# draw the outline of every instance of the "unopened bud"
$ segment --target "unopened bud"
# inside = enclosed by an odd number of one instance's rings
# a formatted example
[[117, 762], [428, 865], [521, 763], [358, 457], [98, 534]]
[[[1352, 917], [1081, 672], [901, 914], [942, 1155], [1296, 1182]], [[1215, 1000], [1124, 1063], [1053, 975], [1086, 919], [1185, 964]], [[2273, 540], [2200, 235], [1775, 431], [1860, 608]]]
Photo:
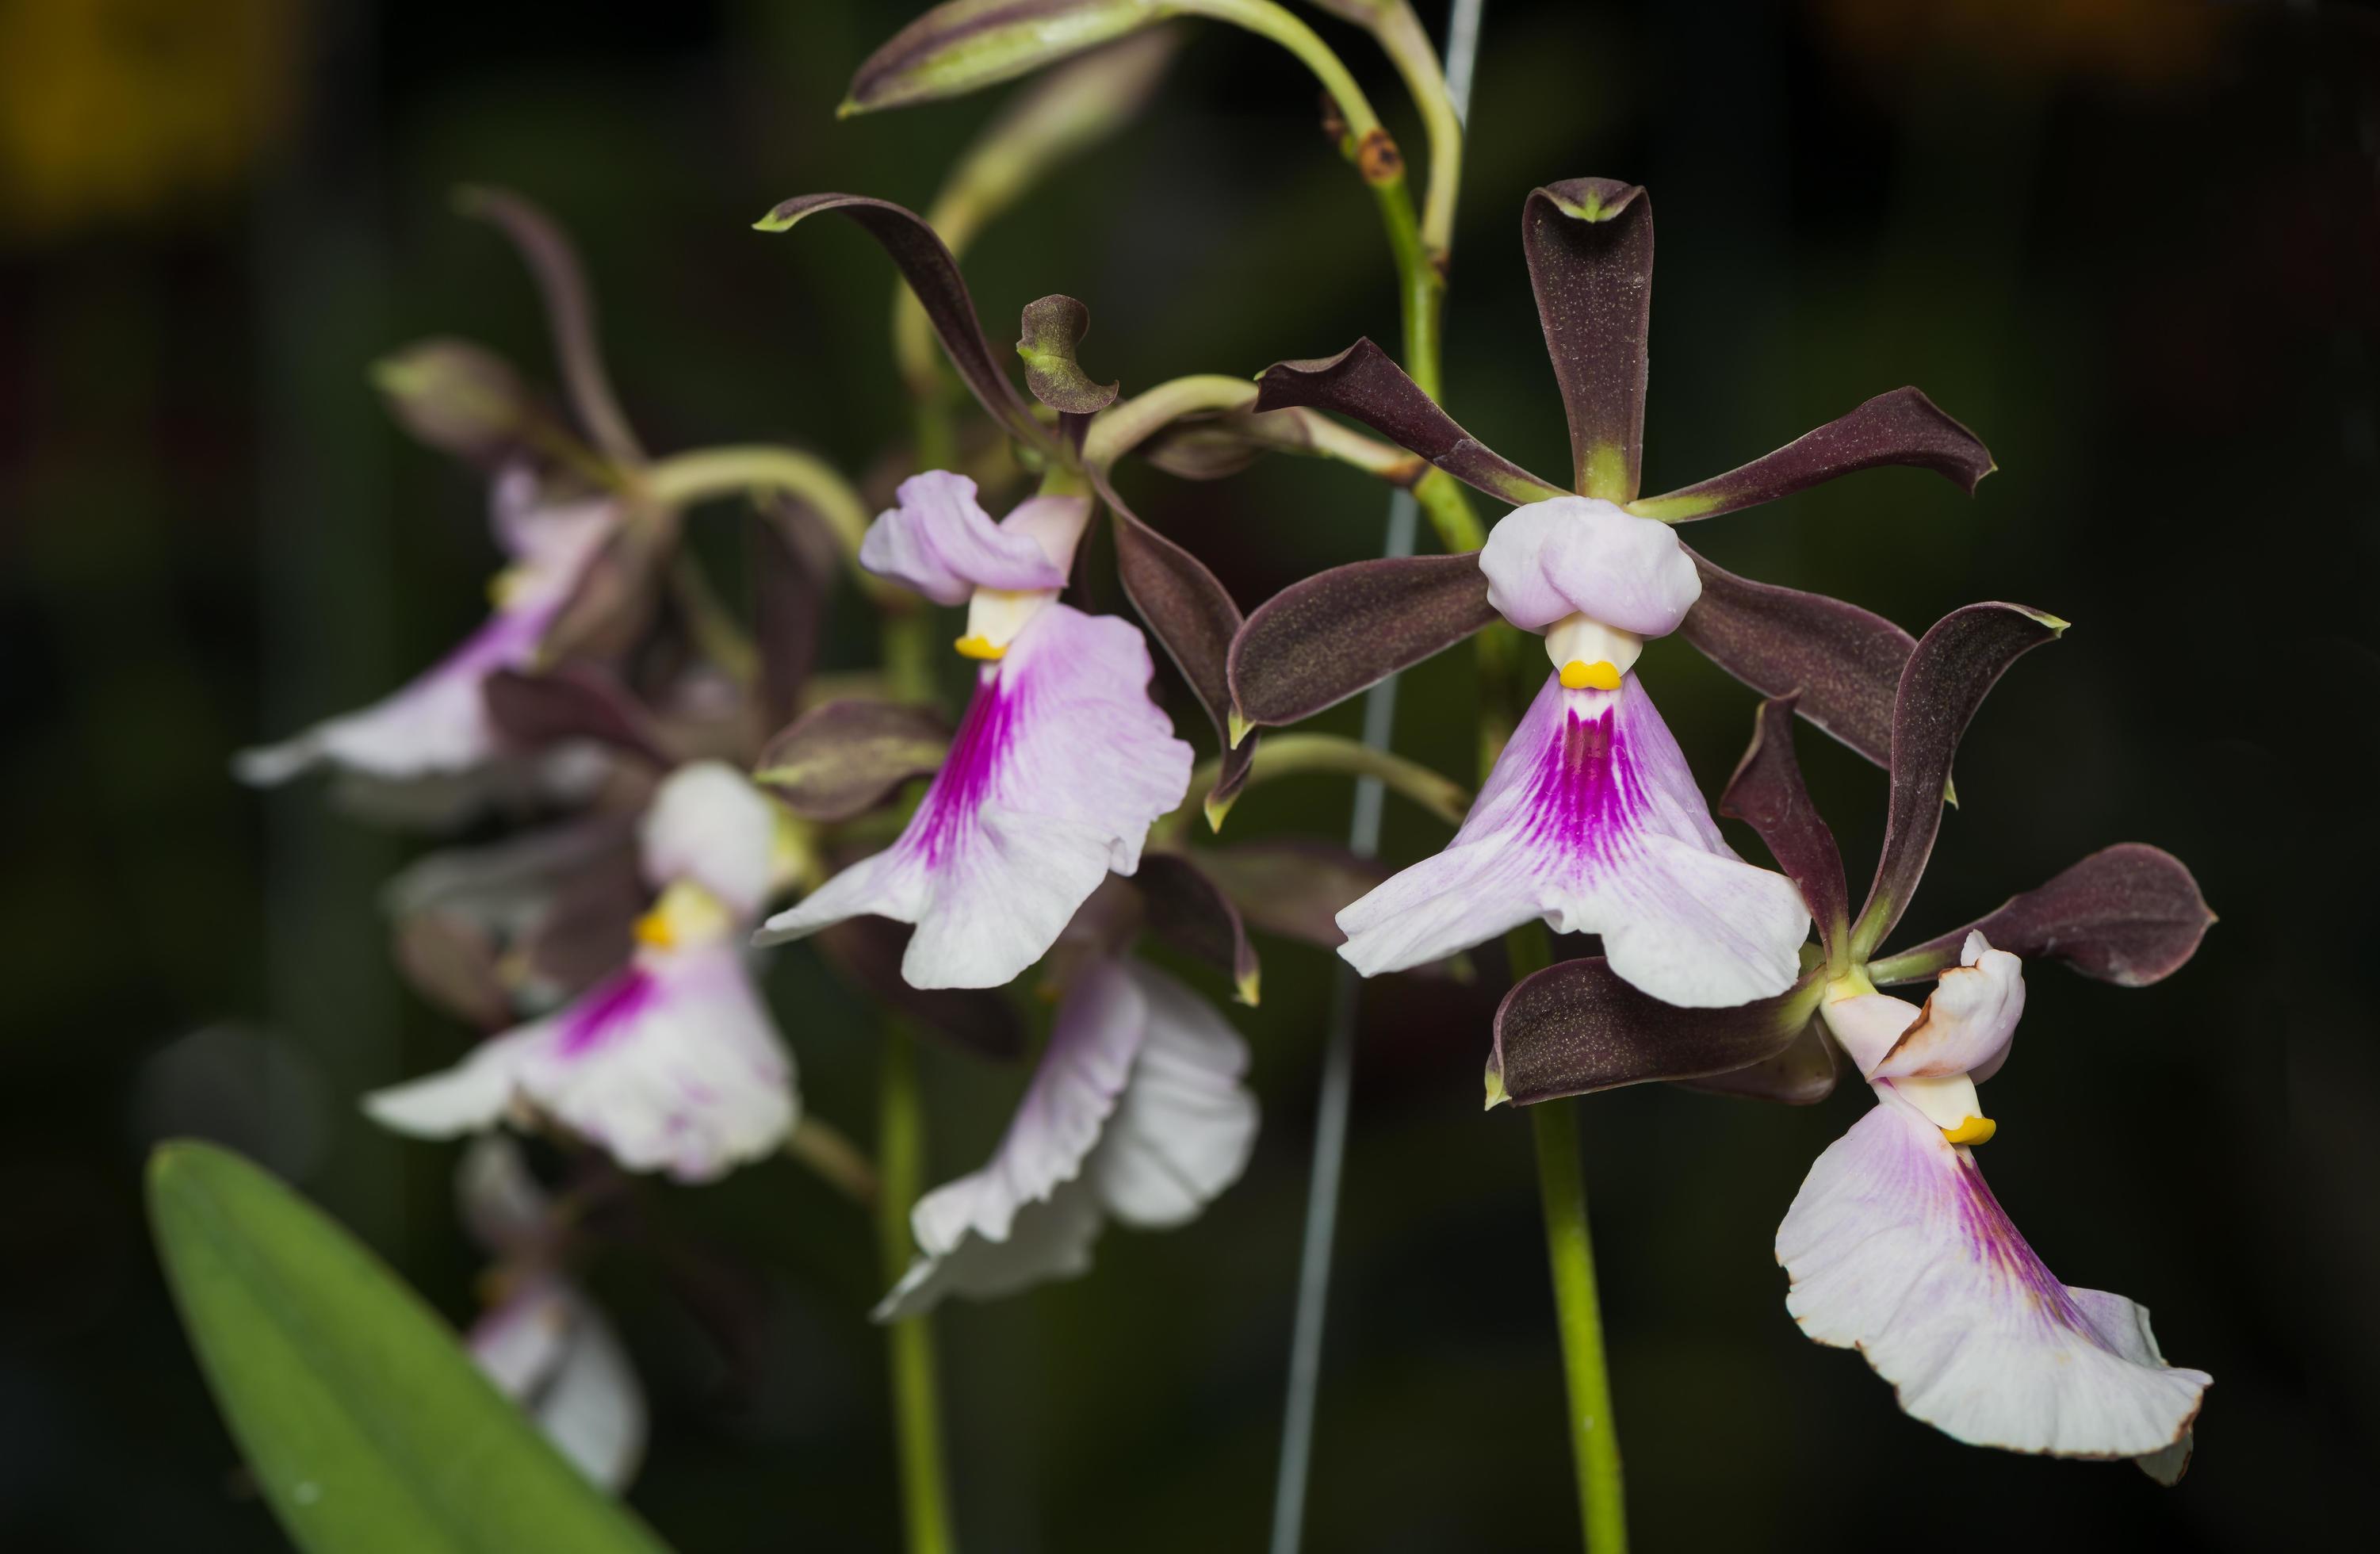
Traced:
[[373, 364], [371, 377], [398, 421], [424, 443], [468, 459], [485, 461], [502, 456], [523, 436], [533, 412], [527, 390], [509, 364], [485, 348], [460, 340], [436, 339], [418, 344]]

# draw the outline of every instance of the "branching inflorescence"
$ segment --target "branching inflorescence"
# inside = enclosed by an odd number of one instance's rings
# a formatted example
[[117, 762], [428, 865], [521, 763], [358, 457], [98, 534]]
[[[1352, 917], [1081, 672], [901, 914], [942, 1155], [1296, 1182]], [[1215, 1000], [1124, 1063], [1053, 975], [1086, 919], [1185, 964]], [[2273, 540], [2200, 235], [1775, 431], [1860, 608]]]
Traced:
[[[1551, 182], [1522, 201], [1522, 245], [1571, 432], [1567, 485], [1500, 456], [1442, 409], [1437, 343], [1462, 140], [1427, 35], [1404, 0], [1324, 0], [1387, 48], [1430, 134], [1418, 216], [1402, 156], [1330, 46], [1271, 0], [955, 0], [923, 16], [858, 68], [845, 113], [927, 102], [1060, 65], [988, 130], [928, 216], [857, 194], [787, 199], [757, 225], [778, 234], [832, 215], [873, 237], [905, 282], [894, 355], [917, 410], [905, 476], [879, 516], [828, 461], [791, 446], [649, 454], [612, 393], [586, 282], [561, 230], [522, 198], [483, 189], [463, 199], [519, 248], [552, 322], [565, 411], [478, 346], [439, 340], [393, 357], [376, 377], [407, 428], [485, 473], [503, 565], [481, 628], [388, 699], [238, 759], [260, 784], [321, 768], [407, 817], [536, 816], [501, 842], [431, 853], [391, 886], [399, 961], [419, 992], [488, 1036], [451, 1068], [363, 1098], [378, 1123], [422, 1137], [468, 1136], [461, 1201], [501, 1276], [470, 1350], [586, 1475], [616, 1489], [633, 1473], [645, 1427], [633, 1366], [573, 1269], [643, 1234], [604, 1207], [640, 1172], [699, 1184], [785, 1152], [880, 1215], [910, 1546], [950, 1547], [928, 1312], [1087, 1273], [1103, 1228], [1185, 1225], [1243, 1175], [1258, 1127], [1245, 1044], [1214, 998], [1142, 953], [1160, 945], [1257, 1004], [1264, 935], [1336, 952], [1366, 977], [1471, 965], [1512, 977], [1483, 1044], [1488, 1110], [1536, 1108], [1574, 1415], [1609, 1407], [1568, 1098], [1651, 1080], [1792, 1105], [1827, 1098], [1848, 1064], [1876, 1104], [1813, 1165], [1776, 1236], [1791, 1313], [1815, 1341], [1861, 1349], [1908, 1413], [1966, 1442], [2182, 1472], [2206, 1375], [2164, 1363], [2142, 1306], [2055, 1279], [1984, 1183], [1976, 1153], [1998, 1128], [1978, 1090], [2007, 1059], [2034, 961], [2136, 987], [2178, 970], [2213, 919], [2182, 864], [2142, 844], [2111, 845], [1967, 928], [1884, 953], [1937, 841], [1958, 740], [1995, 682], [2066, 623], [2008, 602], [1956, 609], [1920, 637], [1842, 600], [1731, 576], [1685, 545], [1682, 528], [1886, 464], [1932, 470], [1971, 492], [1995, 466], [1981, 442], [1912, 387], [1888, 392], [1743, 467], [1651, 497], [1639, 494], [1654, 244], [1650, 196], [1607, 178]], [[1125, 395], [1082, 364], [1089, 309], [1063, 295], [1024, 305], [1014, 355], [987, 335], [953, 252], [1060, 162], [1138, 111], [1172, 55], [1174, 18], [1227, 21], [1289, 48], [1328, 92], [1327, 130], [1381, 212], [1399, 280], [1404, 362], [1365, 339], [1332, 357], [1173, 379]], [[1117, 492], [1121, 460], [1208, 480], [1274, 452], [1318, 456], [1415, 494], [1444, 550], [1333, 567], [1244, 613], [1190, 546], [1144, 522]], [[770, 1010], [754, 948], [799, 942], [881, 1012], [885, 1111], [871, 1149], [802, 1108], [795, 1079], [802, 1026]], [[1480, 789], [1335, 735], [1281, 730], [1477, 636]], [[1248, 784], [1317, 776], [1374, 780], [1459, 827], [1442, 851], [1394, 871], [1315, 838], [1207, 841]], [[1676, 635], [1759, 694], [1750, 747], [1718, 804], [1760, 836], [1773, 868], [1735, 853], [1639, 676]], [[982, 1167], [920, 1194], [916, 1033], [1013, 1062], [1045, 1031], [1008, 1130]], [[1863, 906], [1795, 766], [1794, 720], [1810, 722], [1887, 772], [1886, 840]], [[1578, 1449], [1590, 1546], [1619, 1547], [1618, 1458], [1608, 1417]], [[725, 589], [682, 540], [732, 499], [749, 535], [748, 589]], [[855, 601], [879, 624], [877, 662], [823, 670], [820, 623]], [[1152, 641], [1206, 716], [1204, 764], [1163, 702]], [[1109, 555], [1137, 620], [1087, 609], [1086, 557]], [[541, 1186], [510, 1134], [555, 1146], [565, 1181]], [[1533, 636], [1548, 661], [1533, 694], [1520, 667]], [[1880, 990], [1928, 981], [1922, 1005]]]

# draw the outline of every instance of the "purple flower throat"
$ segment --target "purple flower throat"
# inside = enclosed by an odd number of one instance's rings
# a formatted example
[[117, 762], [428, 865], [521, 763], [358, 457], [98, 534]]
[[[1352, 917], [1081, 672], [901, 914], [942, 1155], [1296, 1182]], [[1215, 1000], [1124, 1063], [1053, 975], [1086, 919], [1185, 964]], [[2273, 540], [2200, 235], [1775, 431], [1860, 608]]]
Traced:
[[631, 965], [594, 987], [568, 1011], [565, 1017], [558, 1053], [566, 1059], [583, 1056], [632, 1025], [655, 998], [659, 989], [654, 977], [643, 966]]
[[1010, 686], [1008, 674], [1000, 670], [982, 677], [954, 737], [945, 762], [924, 797], [911, 829], [907, 846], [932, 868], [959, 847], [974, 826], [980, 807], [992, 794], [994, 781], [1004, 761], [1016, 718], [1019, 697]]
[[1590, 717], [1565, 704], [1559, 732], [1543, 746], [1530, 779], [1531, 812], [1524, 838], [1569, 855], [1609, 862], [1620, 854], [1633, 812], [1643, 800], [1641, 783], [1616, 733], [1616, 704], [1609, 703]]

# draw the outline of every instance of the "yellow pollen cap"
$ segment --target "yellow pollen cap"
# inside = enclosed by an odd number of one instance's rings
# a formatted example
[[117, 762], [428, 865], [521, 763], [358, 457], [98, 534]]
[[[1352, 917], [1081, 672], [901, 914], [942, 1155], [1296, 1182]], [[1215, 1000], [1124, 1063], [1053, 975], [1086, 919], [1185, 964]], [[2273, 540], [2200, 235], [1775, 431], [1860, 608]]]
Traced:
[[994, 643], [981, 635], [968, 635], [955, 640], [954, 649], [962, 655], [971, 659], [985, 661], [998, 661], [1004, 657], [1007, 648]]
[[1574, 690], [1592, 688], [1608, 691], [1620, 688], [1621, 675], [1616, 666], [1608, 661], [1598, 661], [1590, 664], [1575, 659], [1561, 666], [1560, 680], [1564, 688]]
[[1942, 1130], [1946, 1141], [1954, 1144], [1980, 1144], [1989, 1141], [1997, 1133], [1997, 1123], [1991, 1119], [1968, 1116], [1956, 1127]]
[[667, 949], [674, 945], [674, 936], [663, 910], [656, 907], [637, 918], [633, 926], [634, 936], [638, 941], [655, 948]]

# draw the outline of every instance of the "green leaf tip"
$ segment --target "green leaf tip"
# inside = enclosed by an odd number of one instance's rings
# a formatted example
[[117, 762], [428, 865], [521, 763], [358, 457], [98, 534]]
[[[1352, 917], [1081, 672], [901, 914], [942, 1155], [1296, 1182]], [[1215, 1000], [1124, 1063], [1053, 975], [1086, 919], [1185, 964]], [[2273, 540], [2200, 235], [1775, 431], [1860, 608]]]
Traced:
[[1259, 1006], [1261, 974], [1260, 969], [1253, 968], [1236, 981], [1235, 989], [1237, 1002], [1245, 1006], [1253, 1008]]
[[1225, 819], [1237, 801], [1237, 794], [1219, 797], [1211, 791], [1203, 802], [1202, 808], [1210, 829], [1210, 832], [1220, 833]]
[[1255, 726], [1236, 710], [1232, 709], [1227, 714], [1227, 733], [1229, 747], [1233, 749], [1238, 749]]
[[1510, 1104], [1511, 1099], [1506, 1089], [1500, 1062], [1492, 1058], [1485, 1068], [1484, 1077], [1485, 1101], [1483, 1111], [1492, 1111], [1500, 1105]]
[[776, 233], [788, 230], [801, 219], [799, 214], [787, 215], [783, 212], [781, 207], [772, 209], [752, 225], [754, 230], [768, 233]]

